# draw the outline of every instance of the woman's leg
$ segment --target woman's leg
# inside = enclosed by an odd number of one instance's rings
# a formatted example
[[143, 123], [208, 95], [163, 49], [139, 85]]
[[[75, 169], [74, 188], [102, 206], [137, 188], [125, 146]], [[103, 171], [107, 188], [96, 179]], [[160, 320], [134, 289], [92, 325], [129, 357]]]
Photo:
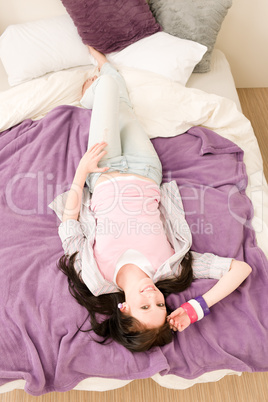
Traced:
[[[138, 121], [133, 110], [129, 97], [125, 82], [121, 74], [108, 63], [106, 57], [98, 52], [91, 48], [91, 52], [98, 62], [100, 70], [101, 77], [94, 82], [91, 88], [92, 96], [92, 100], [94, 100], [90, 134], [89, 139], [89, 146], [95, 143], [103, 140], [108, 142], [106, 157], [99, 163], [99, 167], [104, 162], [103, 166], [109, 158], [113, 158], [114, 166], [118, 166], [116, 170], [144, 175], [153, 179], [159, 184], [162, 182], [162, 166], [157, 154], [150, 140]], [[99, 86], [103, 77], [106, 77], [114, 80], [112, 88], [99, 91]], [[103, 110], [104, 115], [108, 116], [109, 126], [114, 128], [109, 131], [105, 125], [105, 120], [100, 115], [100, 111], [102, 111], [104, 99], [105, 101], [105, 107]], [[117, 97], [116, 106], [116, 111], [113, 104]], [[101, 138], [100, 132], [105, 133]], [[98, 91], [98, 102], [96, 107], [97, 96]], [[117, 94], [114, 87], [117, 86]], [[121, 154], [123, 159], [120, 160]], [[109, 95], [108, 99], [105, 98]]]
[[[116, 130], [120, 131], [122, 146], [122, 153], [125, 155], [151, 156], [158, 157], [150, 140], [140, 125], [134, 113], [128, 93], [124, 78], [121, 75], [108, 61], [106, 56], [89, 46], [89, 50], [91, 54], [97, 61], [101, 76], [96, 81], [93, 77], [93, 84], [91, 88], [93, 104], [93, 111], [91, 123], [92, 131], [98, 135], [99, 126], [101, 122], [106, 124], [104, 119], [100, 119], [99, 110], [102, 110], [103, 116], [109, 116], [109, 120], [114, 119], [112, 125], [117, 124]], [[103, 91], [99, 88], [102, 78], [106, 76], [113, 78], [118, 90], [117, 95], [115, 95], [115, 88], [111, 89], [103, 86]], [[90, 130], [89, 143], [91, 146], [96, 142], [95, 139]], [[119, 98], [120, 110], [118, 110], [118, 100], [116, 105], [117, 111], [113, 110], [115, 97]], [[95, 109], [98, 109], [98, 113], [95, 113]], [[118, 119], [119, 117], [120, 128], [118, 124]], [[96, 122], [97, 130], [95, 127], [95, 121]], [[102, 125], [101, 130], [105, 129]], [[101, 138], [101, 140], [106, 140], [105, 138]], [[108, 154], [105, 159], [109, 158]], [[96, 104], [98, 100], [99, 105]], [[121, 147], [120, 149], [120, 156], [121, 154]]]
[[119, 92], [119, 116], [121, 144], [122, 150], [122, 155], [128, 159], [128, 161], [136, 161], [148, 165], [153, 166], [160, 171], [160, 176], [162, 176], [162, 168], [161, 163], [155, 150], [148, 136], [143, 129], [138, 120], [134, 112], [129, 96], [125, 81], [121, 75], [111, 64], [106, 62], [102, 65], [101, 74], [109, 74], [114, 78], [118, 86]]
[[120, 102], [119, 111], [120, 109], [120, 129], [122, 152], [123, 155], [127, 155], [147, 157], [147, 156], [159, 158], [148, 136], [142, 127], [135, 114], [133, 108], [128, 105], [124, 102]]
[[98, 142], [104, 141], [108, 144], [106, 148], [107, 154], [101, 160], [105, 160], [113, 158], [121, 155], [121, 146], [119, 126], [119, 96], [118, 87], [112, 76], [104, 75], [99, 78], [95, 91], [89, 134], [88, 144], [88, 148]]
[[109, 63], [104, 63], [101, 69], [101, 74], [109, 74], [114, 78], [118, 86], [119, 92], [119, 118], [122, 155], [126, 158], [129, 168], [133, 174], [138, 167], [137, 174], [150, 176], [149, 170], [153, 171], [153, 179], [159, 183], [162, 181], [162, 166], [158, 156], [148, 136], [143, 129], [136, 116], [132, 107], [125, 81], [119, 72]]
[[[119, 124], [119, 98], [118, 87], [113, 77], [107, 75], [103, 75], [94, 82], [95, 87], [94, 90], [94, 100], [89, 131], [88, 148], [99, 142], [104, 141], [108, 144], [105, 149], [107, 153], [98, 164], [99, 167], [108, 166], [112, 167], [114, 163], [118, 162], [122, 158], [121, 153], [122, 155]], [[102, 173], [90, 173], [88, 176], [86, 181], [90, 191], [93, 192], [95, 184], [101, 174]]]
[[119, 110], [120, 118], [120, 129], [122, 152], [128, 163], [129, 172], [138, 174], [152, 179], [159, 185], [162, 183], [162, 164], [148, 136], [142, 127], [133, 110], [126, 102], [120, 102]]

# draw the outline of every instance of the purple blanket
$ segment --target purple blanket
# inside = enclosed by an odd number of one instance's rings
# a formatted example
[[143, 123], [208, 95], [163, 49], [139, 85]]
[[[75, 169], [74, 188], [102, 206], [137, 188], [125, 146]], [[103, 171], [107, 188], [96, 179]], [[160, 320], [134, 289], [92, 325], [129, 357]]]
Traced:
[[[26, 379], [26, 392], [35, 395], [56, 391], [69, 391], [80, 381], [88, 377], [102, 377], [124, 379], [147, 378], [158, 372], [162, 375], [173, 374], [190, 379], [212, 370], [227, 369], [252, 372], [268, 370], [268, 300], [267, 296], [268, 276], [268, 266], [266, 258], [256, 244], [255, 235], [251, 227], [252, 206], [245, 194], [247, 180], [242, 152], [236, 145], [208, 130], [197, 127], [178, 137], [153, 139], [153, 143], [163, 163], [164, 180], [176, 179], [180, 188], [186, 212], [186, 216], [193, 233], [193, 249], [200, 252], [209, 251], [220, 255], [243, 259], [252, 266], [253, 272], [241, 287], [227, 298], [213, 307], [210, 315], [174, 337], [174, 342], [161, 348], [156, 347], [145, 353], [132, 353], [114, 342], [105, 346], [95, 343], [92, 334], [77, 332], [77, 327], [86, 319], [87, 313], [69, 294], [66, 277], [57, 269], [56, 262], [63, 252], [57, 232], [58, 221], [55, 215], [47, 206], [56, 196], [69, 188], [77, 164], [86, 148], [91, 111], [65, 106], [61, 106], [53, 110], [43, 119], [35, 122], [28, 120], [17, 126], [0, 134], [1, 208], [0, 224], [1, 228], [0, 315], [0, 385], [16, 379]], [[215, 283], [211, 280], [197, 280], [185, 293], [169, 296], [169, 301], [174, 308], [189, 298], [203, 293]]]

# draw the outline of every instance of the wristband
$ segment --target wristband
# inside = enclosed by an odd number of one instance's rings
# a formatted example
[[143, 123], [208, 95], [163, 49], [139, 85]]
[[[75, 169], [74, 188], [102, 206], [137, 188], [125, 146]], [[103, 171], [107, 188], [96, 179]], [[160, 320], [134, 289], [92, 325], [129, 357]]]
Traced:
[[204, 312], [201, 306], [195, 299], [192, 299], [187, 302], [190, 304], [191, 304], [193, 308], [194, 308], [196, 312], [198, 317], [197, 321], [200, 321], [204, 316]]
[[185, 303], [181, 305], [181, 308], [186, 312], [190, 319], [191, 324], [197, 321], [198, 320], [198, 316], [195, 310], [190, 303]]
[[210, 314], [210, 311], [208, 306], [206, 302], [202, 296], [198, 296], [198, 297], [194, 299], [199, 303], [203, 310], [204, 314], [205, 317], [207, 315]]

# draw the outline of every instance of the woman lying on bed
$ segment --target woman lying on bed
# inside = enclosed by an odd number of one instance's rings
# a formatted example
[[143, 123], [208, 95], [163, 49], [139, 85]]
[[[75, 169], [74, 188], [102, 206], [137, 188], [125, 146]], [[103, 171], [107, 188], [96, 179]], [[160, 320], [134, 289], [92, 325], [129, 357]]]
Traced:
[[[68, 277], [71, 292], [78, 302], [89, 311], [92, 331], [106, 339], [111, 338], [132, 351], [144, 351], [155, 345], [161, 346], [172, 341], [172, 330], [182, 331], [192, 323], [201, 319], [209, 313], [209, 308], [235, 290], [251, 272], [251, 268], [245, 263], [207, 253], [202, 255], [191, 251], [191, 233], [185, 219], [178, 187], [174, 181], [161, 185], [162, 169], [160, 161], [148, 137], [139, 124], [134, 114], [123, 78], [107, 61], [106, 57], [92, 48], [88, 48], [99, 64], [100, 76], [86, 81], [83, 87], [81, 103], [85, 108], [93, 108], [91, 120], [88, 149], [78, 165], [68, 197], [59, 231], [65, 254], [60, 260], [59, 267]], [[203, 295], [191, 300], [172, 312], [165, 303], [166, 296], [186, 290], [195, 278], [210, 278], [219, 279], [215, 286]], [[86, 182], [92, 195], [90, 209], [81, 208], [83, 189]], [[97, 321], [97, 314], [104, 314], [101, 321]]]

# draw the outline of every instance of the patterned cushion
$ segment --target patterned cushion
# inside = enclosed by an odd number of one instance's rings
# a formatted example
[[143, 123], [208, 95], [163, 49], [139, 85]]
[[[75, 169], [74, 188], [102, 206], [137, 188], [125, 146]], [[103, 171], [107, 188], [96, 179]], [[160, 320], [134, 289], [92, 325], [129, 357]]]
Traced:
[[98, 50], [104, 53], [108, 53], [120, 50], [133, 43], [141, 39], [157, 32], [161, 31], [161, 27], [156, 22], [145, 0], [62, 0], [62, 2], [77, 28], [84, 44], [90, 45], [94, 47]]

